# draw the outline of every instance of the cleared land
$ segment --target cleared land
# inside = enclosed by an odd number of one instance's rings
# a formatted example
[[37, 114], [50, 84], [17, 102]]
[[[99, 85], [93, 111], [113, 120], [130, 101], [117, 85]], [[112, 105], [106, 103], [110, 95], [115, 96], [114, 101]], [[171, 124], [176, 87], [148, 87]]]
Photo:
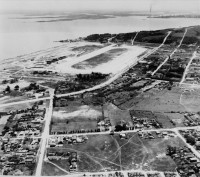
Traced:
[[97, 125], [97, 120], [101, 118], [102, 118], [102, 110], [101, 106], [98, 106], [84, 105], [78, 102], [74, 102], [69, 104], [69, 106], [57, 108], [54, 108], [52, 119], [51, 128], [51, 132], [66, 132], [81, 130], [92, 130], [96, 129]]
[[111, 103], [108, 104], [108, 103], [103, 106], [104, 110], [104, 116], [109, 118], [111, 122], [112, 125], [114, 126], [118, 124], [123, 121], [124, 122], [128, 123], [131, 127], [132, 126], [132, 122], [130, 114], [128, 110], [122, 110], [118, 108], [118, 107]]
[[[73, 58], [73, 60], [68, 60], [65, 62], [61, 62], [56, 66], [56, 70], [62, 73], [66, 73], [77, 74], [82, 73], [80, 74], [85, 74], [93, 72], [99, 72], [107, 74], [112, 73], [116, 73], [126, 67], [132, 63], [137, 61], [137, 56], [141, 55], [142, 53], [146, 51], [146, 48], [142, 47], [134, 46], [123, 45], [119, 47], [115, 48], [115, 44], [111, 44], [113, 45], [108, 46], [87, 54], [76, 58]], [[85, 69], [76, 69], [72, 66], [75, 66], [77, 63], [80, 68], [79, 62], [83, 62], [88, 61], [89, 59], [89, 63], [90, 65], [92, 61], [92, 64], [91, 66]], [[111, 51], [111, 53], [107, 54], [105, 53], [108, 52]], [[101, 59], [104, 58], [103, 60]]]
[[81, 62], [72, 66], [73, 68], [80, 69], [90, 69], [96, 67], [101, 64], [109, 62], [110, 60], [114, 60], [117, 57], [121, 55], [127, 51], [127, 49], [120, 48], [118, 49], [112, 49], [107, 52], [104, 53], [97, 56], [91, 58], [83, 62]]
[[50, 163], [46, 162], [43, 162], [43, 165], [44, 167], [42, 171], [42, 176], [61, 176], [66, 175], [68, 174], [58, 168], [54, 165]]
[[84, 104], [81, 100], [81, 99], [74, 101], [68, 101], [68, 106], [62, 107], [55, 107], [53, 111], [53, 113], [51, 125], [51, 132], [67, 132], [85, 130], [93, 130], [93, 131], [97, 129], [97, 124], [100, 120], [109, 119], [112, 126], [115, 126], [122, 123], [126, 123], [130, 126], [133, 126], [132, 122], [131, 117], [129, 110], [122, 110], [118, 108], [118, 107], [111, 103], [104, 103], [103, 106], [100, 104], [95, 105], [92, 98], [84, 98]]
[[[64, 143], [63, 147], [48, 148], [46, 152], [77, 152], [77, 157], [78, 172], [94, 172], [101, 171], [122, 170], [143, 169], [150, 170], [171, 171], [175, 171], [176, 166], [171, 158], [170, 158], [165, 155], [167, 146], [171, 145], [179, 147], [185, 145], [180, 139], [176, 137], [172, 138], [166, 137], [152, 140], [146, 139], [142, 139], [135, 133], [127, 134], [127, 139], [120, 139], [119, 135], [113, 135], [115, 136], [107, 135], [89, 135], [86, 143], [78, 144], [70, 144]], [[53, 162], [62, 168], [68, 171], [69, 170], [68, 161], [66, 160], [53, 160]], [[43, 168], [47, 168], [44, 165]]]
[[0, 107], [0, 112], [6, 112], [20, 110], [28, 108], [34, 105], [34, 102], [28, 102], [30, 103], [26, 102], [28, 103], [18, 104], [17, 104], [9, 106], [4, 107]]

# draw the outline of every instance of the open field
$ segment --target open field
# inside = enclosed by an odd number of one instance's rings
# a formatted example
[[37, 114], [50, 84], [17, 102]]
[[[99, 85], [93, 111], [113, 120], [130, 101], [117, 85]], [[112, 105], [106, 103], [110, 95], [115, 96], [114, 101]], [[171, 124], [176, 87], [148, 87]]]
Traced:
[[43, 165], [44, 167], [42, 171], [42, 176], [61, 176], [66, 175], [66, 173], [58, 168], [54, 165], [50, 163], [46, 162], [43, 162]]
[[[98, 50], [76, 58], [73, 58], [73, 60], [69, 60], [65, 62], [61, 62], [57, 65], [55, 69], [60, 72], [63, 73], [67, 73], [76, 74], [78, 73], [85, 74], [93, 72], [99, 72], [107, 74], [110, 73], [116, 73], [124, 68], [134, 61], [133, 60], [137, 61], [137, 57], [141, 54], [146, 51], [146, 48], [142, 47], [134, 46], [123, 45], [119, 47], [117, 47], [117, 51], [115, 49], [116, 49], [115, 44], [111, 44], [113, 45], [107, 46]], [[73, 66], [81, 62], [83, 62], [88, 61], [89, 59], [89, 65], [92, 61], [92, 64], [87, 70], [83, 69], [77, 69], [73, 68]], [[110, 51], [111, 50], [112, 50], [111, 54], [108, 54], [111, 56], [106, 56], [106, 59], [104, 56], [106, 55], [105, 53]], [[118, 53], [113, 56], [113, 52]], [[103, 60], [102, 61], [102, 56], [105, 59]], [[125, 53], [122, 54], [122, 52], [122, 51]], [[126, 52], [123, 50], [127, 50]], [[115, 57], [118, 55], [120, 56]], [[121, 52], [118, 52], [118, 50]], [[94, 59], [95, 61], [92, 60]]]
[[176, 126], [183, 126], [182, 121], [183, 123], [184, 117], [184, 112], [187, 111], [180, 101], [182, 91], [181, 89], [177, 87], [173, 87], [171, 90], [165, 89], [159, 91], [156, 89], [152, 89], [140, 94], [119, 107], [127, 108], [127, 105], [129, 109], [140, 110], [146, 110], [154, 112], [152, 113], [156, 112], [156, 116], [159, 122], [162, 122], [163, 126], [166, 127], [173, 127], [171, 123], [169, 121], [171, 120], [176, 123]]
[[[92, 135], [88, 136], [87, 142], [80, 144], [68, 144], [64, 142], [63, 147], [48, 148], [47, 151], [50, 152], [77, 152], [77, 158], [78, 172], [90, 172], [118, 170], [126, 170], [141, 169], [148, 170], [171, 171], [175, 171], [176, 166], [172, 159], [166, 156], [166, 149], [169, 144], [174, 146], [181, 147], [185, 145], [180, 139], [176, 137], [170, 138], [171, 137], [161, 138], [157, 138], [152, 140], [148, 139], [142, 139], [135, 133], [127, 134], [127, 139], [120, 139], [119, 135], [113, 135], [115, 136], [107, 135]], [[53, 160], [53, 162], [62, 168], [68, 171], [70, 169], [65, 161], [61, 159], [59, 160]]]
[[176, 87], [174, 87], [170, 90], [169, 90], [166, 88], [160, 91], [156, 89], [151, 89], [145, 92], [141, 93], [137, 96], [131, 100], [120, 106], [120, 107], [125, 108], [128, 106], [129, 109], [132, 105], [134, 109], [138, 109], [163, 112], [176, 111], [174, 112], [181, 111], [181, 112], [186, 110], [185, 109], [180, 103], [180, 97], [182, 92], [180, 88]]
[[121, 122], [125, 122], [129, 124], [131, 126], [132, 126], [132, 122], [130, 114], [128, 110], [121, 110], [116, 106], [111, 103], [108, 103], [103, 106], [104, 110], [104, 116], [109, 118], [111, 122], [112, 125], [114, 126], [120, 123]]
[[58, 105], [58, 101], [56, 101], [56, 107], [54, 107], [52, 118], [51, 128], [51, 132], [66, 132], [85, 130], [94, 130], [98, 129], [98, 125], [97, 123], [103, 120], [108, 120], [111, 124], [112, 128], [113, 127], [122, 123], [126, 123], [127, 125], [132, 126], [132, 122], [129, 110], [122, 110], [118, 108], [118, 107], [111, 103], [106, 102], [104, 103], [99, 103], [103, 100], [98, 100], [98, 98], [96, 97], [85, 97], [83, 100], [79, 98], [73, 101], [67, 101], [65, 102], [69, 105], [63, 107], [59, 107]]
[[77, 102], [71, 102], [69, 106], [63, 107], [58, 107], [54, 108], [52, 119], [51, 128], [51, 132], [66, 132], [82, 130], [93, 130], [97, 128], [97, 122], [101, 117], [102, 119], [102, 110], [101, 106], [84, 105]]
[[28, 102], [30, 103], [26, 102], [28, 103], [18, 104], [17, 104], [9, 106], [4, 107], [0, 107], [0, 112], [7, 112], [12, 111], [25, 109], [30, 107], [33, 106], [34, 102]]
[[188, 112], [199, 112], [200, 108], [200, 90], [198, 89], [193, 89], [195, 90], [187, 91], [183, 92], [180, 97], [180, 102]]
[[[104, 91], [107, 99], [109, 100], [114, 104], [120, 109], [125, 110], [136, 110], [141, 111], [139, 117], [153, 118], [157, 119], [158, 122], [162, 123], [163, 127], [170, 128], [176, 126], [184, 126], [183, 122], [185, 118], [184, 115], [185, 112], [192, 112], [197, 113], [200, 109], [199, 105], [200, 101], [199, 98], [200, 92], [196, 89], [192, 89], [191, 91], [186, 88], [181, 88], [175, 85], [171, 87], [168, 82], [157, 81], [149, 80], [140, 80], [129, 84], [129, 81], [125, 81], [123, 86], [117, 83], [113, 83], [112, 90], [113, 91], [107, 90]], [[148, 115], [144, 115], [144, 111], [150, 111]], [[174, 126], [173, 121], [175, 124]]]
[[0, 97], [0, 103], [3, 104], [15, 102], [22, 101], [30, 99], [31, 101], [31, 98], [26, 97], [28, 96], [23, 95], [23, 96], [18, 92], [19, 93], [14, 93], [13, 92], [14, 96], [8, 96]]
[[102, 63], [106, 63], [117, 58], [117, 57], [121, 55], [127, 51], [127, 49], [119, 48], [117, 49], [112, 49], [107, 52], [104, 53], [91, 58], [82, 62], [76, 64], [72, 66], [73, 68], [78, 69], [91, 69], [98, 66], [99, 65], [104, 64]]

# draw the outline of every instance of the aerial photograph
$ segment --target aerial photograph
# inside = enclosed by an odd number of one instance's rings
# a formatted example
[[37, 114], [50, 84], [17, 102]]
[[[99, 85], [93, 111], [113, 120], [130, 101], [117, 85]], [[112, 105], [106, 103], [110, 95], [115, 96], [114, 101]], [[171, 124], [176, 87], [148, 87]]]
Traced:
[[39, 176], [92, 177], [200, 177], [200, 0], [0, 0], [0, 164], [0, 176]]

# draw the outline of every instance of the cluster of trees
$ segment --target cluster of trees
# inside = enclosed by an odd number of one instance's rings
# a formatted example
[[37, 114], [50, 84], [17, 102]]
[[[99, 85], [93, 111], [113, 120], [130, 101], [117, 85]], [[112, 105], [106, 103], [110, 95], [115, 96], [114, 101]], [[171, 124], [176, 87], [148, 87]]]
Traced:
[[187, 140], [185, 141], [191, 145], [195, 145], [196, 142], [195, 137], [194, 137], [190, 135], [186, 135], [188, 134], [184, 135], [184, 138]]
[[15, 79], [7, 80], [6, 79], [2, 81], [2, 84], [7, 84], [8, 83], [12, 84], [18, 82], [18, 79], [17, 78], [13, 78]]
[[[132, 39], [135, 36], [136, 32], [131, 32], [133, 33], [127, 33], [111, 34], [107, 33], [103, 34], [94, 34], [87, 36], [84, 40], [96, 42], [108, 42], [108, 39], [114, 36], [116, 37], [114, 39], [117, 43], [117, 40], [119, 40], [123, 42], [125, 42]], [[136, 41], [140, 42], [153, 43], [162, 43], [169, 30], [157, 30], [155, 31], [143, 31], [139, 32], [137, 36]], [[169, 35], [165, 43], [166, 44], [173, 44], [177, 45], [179, 44], [182, 37], [185, 29], [183, 28], [179, 29], [174, 29], [176, 30], [171, 29], [171, 31], [173, 30], [172, 34]], [[192, 44], [196, 43], [200, 44], [200, 41], [198, 37], [200, 33], [200, 29], [198, 27], [194, 28], [196, 27], [193, 28], [189, 30], [192, 30], [189, 35], [185, 36], [183, 43], [184, 44]]]
[[172, 80], [170, 79], [176, 80], [180, 80], [182, 77], [184, 70], [184, 68], [182, 67], [177, 66], [177, 67], [172, 68], [172, 66], [169, 66], [169, 69], [167, 71], [163, 70], [162, 72], [162, 70], [159, 72], [163, 74], [163, 79], [168, 80]]
[[81, 84], [73, 82], [62, 82], [64, 83], [57, 84], [57, 86], [55, 88], [55, 93], [58, 94], [62, 94], [71, 92], [76, 91], [83, 90], [87, 88], [87, 85], [82, 83]]
[[[50, 133], [53, 134], [68, 134], [81, 133], [85, 133], [96, 132], [100, 132], [100, 129], [96, 129], [92, 130], [93, 129], [89, 130], [74, 130], [67, 132], [69, 131], [52, 132]], [[51, 126], [52, 126], [52, 125], [51, 124]]]
[[128, 128], [125, 122], [123, 125], [119, 124], [115, 126], [115, 131], [118, 132], [126, 130], [128, 130]]
[[[30, 83], [30, 85], [29, 86], [24, 88], [23, 90], [26, 91], [37, 90], [41, 91], [39, 90], [41, 89], [40, 86], [35, 83]], [[43, 91], [45, 90], [45, 89], [40, 90]]]
[[[46, 91], [45, 90], [44, 88], [40, 88], [40, 86], [35, 83], [31, 83], [28, 87], [21, 89], [21, 91], [25, 90], [24, 91], [36, 90], [36, 92]], [[10, 87], [11, 86], [7, 86], [3, 92], [6, 93], [11, 93], [12, 91]], [[20, 88], [19, 85], [17, 85], [14, 87], [14, 91], [19, 91]]]
[[133, 32], [131, 33], [121, 33], [117, 34], [115, 38], [116, 40], [120, 40], [122, 42], [127, 42], [129, 40], [133, 39], [135, 37], [136, 33], [137, 32]]
[[32, 73], [33, 75], [38, 74], [45, 75], [49, 75], [51, 73], [47, 71], [33, 71]]
[[167, 31], [168, 30], [159, 30], [157, 31], [143, 31], [139, 32], [137, 36], [136, 41], [140, 42], [155, 43], [162, 43], [166, 35]]
[[[11, 90], [10, 86], [7, 86], [3, 92], [6, 93], [11, 93], [12, 90]], [[14, 91], [19, 91], [19, 85], [17, 85], [14, 87]]]
[[62, 57], [54, 58], [53, 59], [46, 62], [48, 64], [54, 63], [60, 60], [62, 60], [68, 57], [65, 56], [60, 56]]
[[94, 41], [97, 42], [101, 42], [101, 43], [109, 41], [107, 40], [112, 37], [112, 35], [108, 33], [103, 33], [105, 34], [93, 34], [88, 36], [83, 40], [94, 42]]
[[185, 36], [184, 41], [183, 39], [183, 44], [184, 44], [188, 45], [197, 43], [200, 44], [200, 41], [198, 37], [189, 36], [191, 37], [187, 36]]
[[169, 145], [167, 147], [167, 151], [166, 155], [172, 156], [172, 155], [176, 153], [177, 148], [175, 147], [173, 147]]
[[84, 82], [88, 82], [89, 80], [89, 82], [94, 80], [105, 79], [108, 75], [109, 74], [105, 74], [94, 72], [90, 73], [92, 74], [79, 74], [75, 75], [77, 76], [76, 80], [79, 81]]

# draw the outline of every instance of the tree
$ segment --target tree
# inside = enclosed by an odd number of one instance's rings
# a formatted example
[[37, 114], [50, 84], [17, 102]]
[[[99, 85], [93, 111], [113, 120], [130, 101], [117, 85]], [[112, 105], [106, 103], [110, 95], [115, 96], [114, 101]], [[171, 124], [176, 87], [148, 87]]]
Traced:
[[9, 82], [7, 80], [3, 80], [2, 83], [3, 84], [7, 84]]
[[10, 86], [7, 86], [5, 90], [5, 91], [10, 93], [11, 91]]
[[116, 132], [124, 130], [124, 127], [120, 125], [116, 125], [115, 128], [115, 130]]
[[10, 81], [11, 85], [13, 83], [15, 83], [15, 81], [16, 80], [12, 79]]
[[185, 135], [185, 136], [187, 143], [192, 144], [190, 145], [195, 145], [196, 141], [194, 137], [189, 135]]
[[10, 128], [7, 126], [5, 126], [4, 129], [6, 132], [9, 131]]
[[15, 91], [18, 91], [19, 89], [19, 85], [16, 85], [14, 88]]

